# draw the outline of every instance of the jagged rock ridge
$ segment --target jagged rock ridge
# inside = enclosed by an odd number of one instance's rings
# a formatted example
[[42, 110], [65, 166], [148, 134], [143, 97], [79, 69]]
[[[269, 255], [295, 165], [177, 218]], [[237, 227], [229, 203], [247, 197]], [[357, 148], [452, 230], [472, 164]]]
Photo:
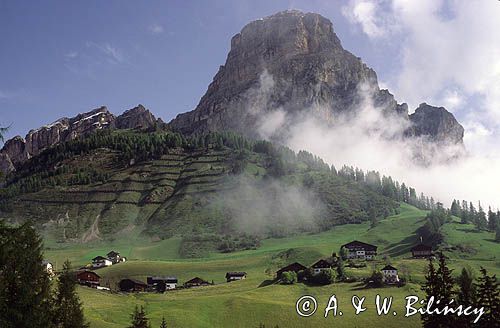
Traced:
[[0, 151], [0, 170], [4, 173], [9, 173], [15, 170], [32, 157], [38, 155], [44, 150], [59, 143], [75, 139], [97, 130], [105, 128], [131, 129], [138, 128], [145, 129], [164, 124], [161, 119], [156, 119], [153, 114], [142, 105], [136, 107], [128, 110], [121, 115], [116, 117], [104, 106], [100, 107], [88, 112], [79, 114], [72, 118], [62, 118], [48, 125], [43, 126], [37, 129], [29, 131], [25, 138], [17, 136], [7, 141], [4, 146]]
[[[436, 115], [436, 111], [430, 107], [419, 108], [418, 113], [408, 116], [408, 105], [398, 104], [390, 92], [379, 88], [376, 73], [358, 58], [343, 48], [339, 39], [334, 32], [332, 22], [318, 14], [295, 11], [285, 11], [250, 23], [232, 38], [230, 51], [225, 64], [219, 69], [207, 91], [193, 111], [181, 114], [169, 123], [172, 129], [189, 134], [203, 133], [209, 131], [232, 130], [251, 137], [259, 137], [258, 126], [262, 113], [281, 107], [288, 114], [298, 113], [316, 115], [322, 120], [328, 122], [337, 113], [343, 113], [355, 110], [365, 96], [370, 97], [374, 105], [387, 114], [399, 115], [404, 119], [416, 124], [404, 135], [413, 137], [428, 136], [430, 140], [438, 142], [452, 140], [458, 143], [463, 143], [459, 132], [463, 129], [453, 116], [442, 107], [439, 111], [447, 114]], [[453, 136], [447, 136], [450, 131], [454, 132]], [[363, 86], [363, 97], [359, 92]]]

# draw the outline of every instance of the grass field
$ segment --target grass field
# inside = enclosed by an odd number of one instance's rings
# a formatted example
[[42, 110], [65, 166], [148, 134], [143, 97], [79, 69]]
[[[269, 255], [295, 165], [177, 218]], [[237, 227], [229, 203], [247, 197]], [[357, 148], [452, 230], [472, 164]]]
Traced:
[[[403, 317], [405, 295], [420, 294], [419, 283], [423, 281], [426, 261], [410, 258], [410, 248], [419, 241], [415, 231], [424, 224], [425, 212], [402, 203], [399, 214], [383, 220], [372, 229], [368, 223], [343, 225], [319, 234], [309, 234], [277, 239], [266, 239], [258, 249], [225, 254], [213, 253], [202, 259], [182, 259], [178, 257], [179, 237], [155, 242], [148, 241], [134, 231], [128, 232], [127, 238], [119, 238], [111, 242], [96, 242], [84, 248], [79, 244], [59, 249], [54, 248], [46, 250], [46, 258], [57, 259], [58, 266], [67, 256], [77, 265], [86, 263], [97, 254], [105, 254], [113, 248], [129, 258], [128, 262], [99, 270], [103, 283], [114, 287], [120, 279], [126, 277], [145, 280], [147, 275], [168, 275], [177, 276], [181, 284], [195, 275], [214, 282], [215, 286], [168, 292], [162, 295], [141, 293], [137, 294], [110, 293], [82, 287], [78, 289], [92, 327], [126, 327], [131, 313], [135, 305], [144, 305], [155, 328], [164, 314], [170, 327], [259, 327], [260, 322], [267, 327], [376, 327], [420, 327], [420, 318], [416, 316], [408, 318]], [[300, 284], [285, 286], [271, 283], [275, 270], [296, 260], [307, 266], [339, 249], [341, 245], [354, 239], [378, 245], [379, 258], [360, 269], [347, 268], [348, 275], [356, 277], [366, 277], [375, 269], [379, 269], [388, 262], [397, 267], [411, 282], [403, 288], [363, 289], [356, 283], [339, 283], [322, 287], [313, 287]], [[473, 226], [454, 223], [446, 223], [443, 229], [445, 239], [442, 247], [449, 257], [450, 266], [457, 274], [462, 267], [469, 266], [476, 270], [482, 265], [493, 273], [500, 273], [499, 245], [493, 242], [493, 233], [475, 232]], [[318, 312], [310, 318], [300, 318], [295, 312], [295, 302], [301, 295], [315, 295], [319, 304]], [[374, 311], [374, 300], [377, 292], [384, 296], [395, 296], [393, 310], [399, 315], [378, 316]], [[333, 293], [339, 298], [340, 310], [345, 309], [344, 316], [324, 318], [322, 313], [327, 301]], [[349, 301], [353, 295], [366, 296], [367, 311], [355, 317]], [[248, 277], [245, 281], [226, 283], [224, 278], [226, 271], [247, 271]]]

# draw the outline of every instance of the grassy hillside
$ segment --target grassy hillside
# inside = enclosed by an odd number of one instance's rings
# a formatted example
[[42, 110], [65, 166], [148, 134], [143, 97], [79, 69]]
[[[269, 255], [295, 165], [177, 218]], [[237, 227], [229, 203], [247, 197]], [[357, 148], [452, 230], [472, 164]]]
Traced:
[[231, 134], [213, 135], [187, 140], [178, 135], [163, 131], [151, 133], [121, 130], [98, 133], [51, 148], [26, 163], [24, 167], [6, 180], [5, 188], [0, 191], [0, 217], [12, 222], [32, 220], [43, 233], [48, 247], [63, 248], [70, 244], [86, 243], [91, 248], [96, 243], [106, 244], [126, 237], [139, 245], [145, 242], [180, 238], [180, 244], [175, 248], [181, 257], [205, 257], [215, 250], [227, 252], [258, 247], [260, 239], [268, 237], [283, 237], [299, 233], [325, 231], [338, 224], [366, 222], [370, 213], [383, 217], [395, 212], [396, 202], [363, 183], [352, 180], [334, 171], [320, 159], [305, 152], [296, 154], [287, 149], [276, 147], [266, 142], [249, 141]]
[[[318, 234], [304, 234], [292, 237], [265, 239], [259, 249], [225, 254], [212, 252], [205, 258], [193, 260], [181, 259], [170, 249], [181, 243], [178, 238], [143, 244], [140, 239], [132, 240], [125, 250], [117, 248], [126, 245], [118, 242], [97, 245], [91, 250], [73, 248], [65, 250], [64, 254], [72, 254], [74, 263], [83, 263], [96, 254], [107, 252], [109, 248], [117, 249], [132, 258], [129, 262], [98, 270], [104, 283], [113, 287], [119, 279], [127, 277], [145, 280], [148, 275], [175, 275], [181, 283], [195, 276], [214, 282], [215, 286], [169, 292], [163, 295], [107, 293], [85, 288], [79, 288], [87, 316], [92, 321], [92, 327], [124, 327], [129, 319], [128, 315], [136, 304], [145, 306], [154, 324], [158, 324], [164, 314], [171, 327], [235, 327], [234, 320], [238, 318], [238, 327], [259, 327], [260, 322], [271, 328], [278, 324], [282, 327], [329, 327], [333, 325], [341, 327], [397, 327], [404, 323], [404, 327], [420, 327], [419, 316], [409, 318], [377, 316], [373, 311], [373, 299], [376, 294], [395, 297], [395, 312], [403, 313], [404, 297], [413, 294], [420, 294], [420, 284], [423, 280], [426, 260], [411, 259], [410, 248], [418, 242], [415, 231], [424, 224], [426, 212], [404, 204], [400, 208], [400, 213], [383, 220], [373, 229], [368, 223], [342, 225]], [[379, 245], [379, 258], [364, 268], [347, 268], [348, 275], [361, 278], [368, 276], [373, 269], [379, 269], [388, 262], [397, 267], [410, 282], [405, 288], [361, 289], [358, 283], [339, 283], [322, 287], [311, 287], [300, 284], [292, 286], [275, 285], [271, 283], [277, 268], [296, 260], [308, 266], [318, 259], [329, 255], [343, 244], [354, 239]], [[485, 266], [491, 273], [500, 273], [498, 246], [491, 244], [490, 234], [476, 233], [473, 239], [468, 237], [470, 226], [447, 222], [444, 227], [445, 240], [443, 244], [455, 275], [463, 266], [470, 266], [477, 272], [479, 266]], [[346, 316], [325, 319], [320, 312], [310, 318], [304, 319], [297, 316], [294, 309], [295, 301], [302, 295], [315, 295], [323, 308], [331, 294], [336, 294], [340, 301], [341, 310], [345, 308]], [[355, 317], [349, 302], [352, 295], [365, 295], [370, 302], [367, 312]], [[225, 283], [224, 274], [228, 271], [248, 271], [248, 279], [241, 282]], [[463, 254], [452, 246], [460, 243], [467, 245], [476, 252], [464, 259]], [[46, 250], [46, 256], [50, 258], [61, 257], [60, 251]]]

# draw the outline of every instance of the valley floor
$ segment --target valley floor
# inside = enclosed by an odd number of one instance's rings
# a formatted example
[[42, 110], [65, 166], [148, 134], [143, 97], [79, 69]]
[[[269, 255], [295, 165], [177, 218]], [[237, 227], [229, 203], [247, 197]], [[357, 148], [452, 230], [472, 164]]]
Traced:
[[[181, 284], [197, 275], [216, 284], [212, 286], [172, 291], [162, 294], [145, 293], [131, 294], [104, 292], [82, 287], [78, 290], [92, 327], [126, 327], [130, 320], [130, 314], [136, 305], [144, 305], [154, 327], [158, 325], [164, 315], [170, 327], [257, 327], [261, 324], [270, 327], [381, 327], [421, 327], [420, 317], [416, 315], [408, 318], [404, 317], [405, 297], [409, 295], [421, 295], [420, 284], [423, 280], [427, 261], [411, 258], [410, 248], [419, 242], [415, 231], [424, 224], [425, 212], [402, 203], [399, 214], [383, 220], [374, 228], [370, 228], [369, 223], [344, 225], [319, 234], [264, 240], [259, 249], [226, 254], [214, 253], [203, 259], [179, 259], [177, 251], [181, 240], [176, 238], [155, 242], [146, 241], [137, 234], [111, 242], [103, 242], [87, 245], [53, 246], [46, 250], [46, 257], [56, 262], [56, 269], [61, 266], [65, 258], [69, 258], [75, 265], [83, 265], [97, 255], [103, 255], [112, 250], [120, 251], [129, 261], [96, 271], [102, 276], [102, 285], [115, 286], [120, 279], [127, 277], [145, 281], [148, 275], [176, 276]], [[369, 276], [374, 269], [381, 269], [388, 261], [399, 270], [411, 282], [402, 288], [363, 289], [360, 283], [336, 283], [328, 286], [314, 287], [298, 284], [288, 286], [273, 284], [274, 273], [280, 266], [297, 261], [307, 266], [338, 251], [340, 246], [352, 240], [359, 240], [380, 246], [378, 259], [359, 269], [347, 268], [348, 275], [360, 278]], [[442, 246], [449, 258], [449, 265], [456, 274], [466, 265], [477, 271], [483, 265], [490, 273], [500, 273], [500, 245], [494, 242], [492, 233], [476, 232], [473, 226], [454, 223], [444, 225], [445, 241]], [[295, 303], [302, 295], [313, 295], [318, 301], [318, 311], [309, 318], [300, 318], [295, 311]], [[384, 297], [394, 296], [392, 311], [396, 311], [398, 315], [377, 316], [374, 304], [377, 293]], [[329, 298], [333, 293], [337, 296], [343, 316], [324, 318], [324, 309]], [[367, 311], [355, 317], [350, 301], [353, 295], [366, 296]], [[249, 277], [243, 281], [226, 283], [224, 278], [227, 271], [246, 271]]]

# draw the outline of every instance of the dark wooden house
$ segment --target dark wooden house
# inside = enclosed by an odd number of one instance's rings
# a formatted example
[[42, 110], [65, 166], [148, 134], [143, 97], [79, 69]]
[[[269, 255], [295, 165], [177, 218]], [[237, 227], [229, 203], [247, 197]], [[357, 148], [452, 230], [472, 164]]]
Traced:
[[315, 274], [315, 275], [327, 270], [331, 269], [333, 266], [333, 264], [331, 262], [324, 259], [320, 259], [311, 266], [312, 271], [313, 269], [313, 274]]
[[247, 272], [227, 272], [225, 277], [228, 283], [229, 282], [239, 280], [246, 279]]
[[86, 270], [82, 271], [77, 272], [76, 277], [79, 284], [84, 285], [91, 287], [99, 286], [100, 284], [100, 276], [96, 273], [92, 271]]
[[210, 285], [210, 283], [198, 277], [196, 277], [184, 283], [184, 287], [189, 288], [191, 287], [206, 286]]
[[119, 282], [119, 289], [124, 292], [139, 292], [146, 291], [148, 287], [149, 286], [145, 283], [141, 281], [133, 279], [127, 278], [123, 279]]
[[293, 272], [297, 273], [300, 271], [307, 270], [307, 267], [297, 262], [295, 262], [293, 263], [288, 265], [282, 268], [276, 272], [278, 280], [279, 279], [281, 279], [282, 274], [285, 272]]
[[345, 249], [346, 253], [346, 259], [351, 259], [374, 260], [377, 254], [377, 246], [362, 242], [356, 240], [349, 243], [342, 245], [341, 248]]
[[175, 289], [177, 287], [178, 279], [175, 277], [164, 277], [154, 276], [150, 276], [148, 277], [147, 278], [147, 283], [150, 288], [154, 288], [155, 290], [159, 292], [163, 292], [167, 290]]
[[412, 255], [415, 258], [426, 258], [432, 256], [432, 248], [433, 247], [422, 244], [419, 244], [411, 249]]
[[121, 258], [122, 259], [119, 252], [113, 251], [111, 251], [107, 254], [107, 258], [114, 264], [121, 262]]

